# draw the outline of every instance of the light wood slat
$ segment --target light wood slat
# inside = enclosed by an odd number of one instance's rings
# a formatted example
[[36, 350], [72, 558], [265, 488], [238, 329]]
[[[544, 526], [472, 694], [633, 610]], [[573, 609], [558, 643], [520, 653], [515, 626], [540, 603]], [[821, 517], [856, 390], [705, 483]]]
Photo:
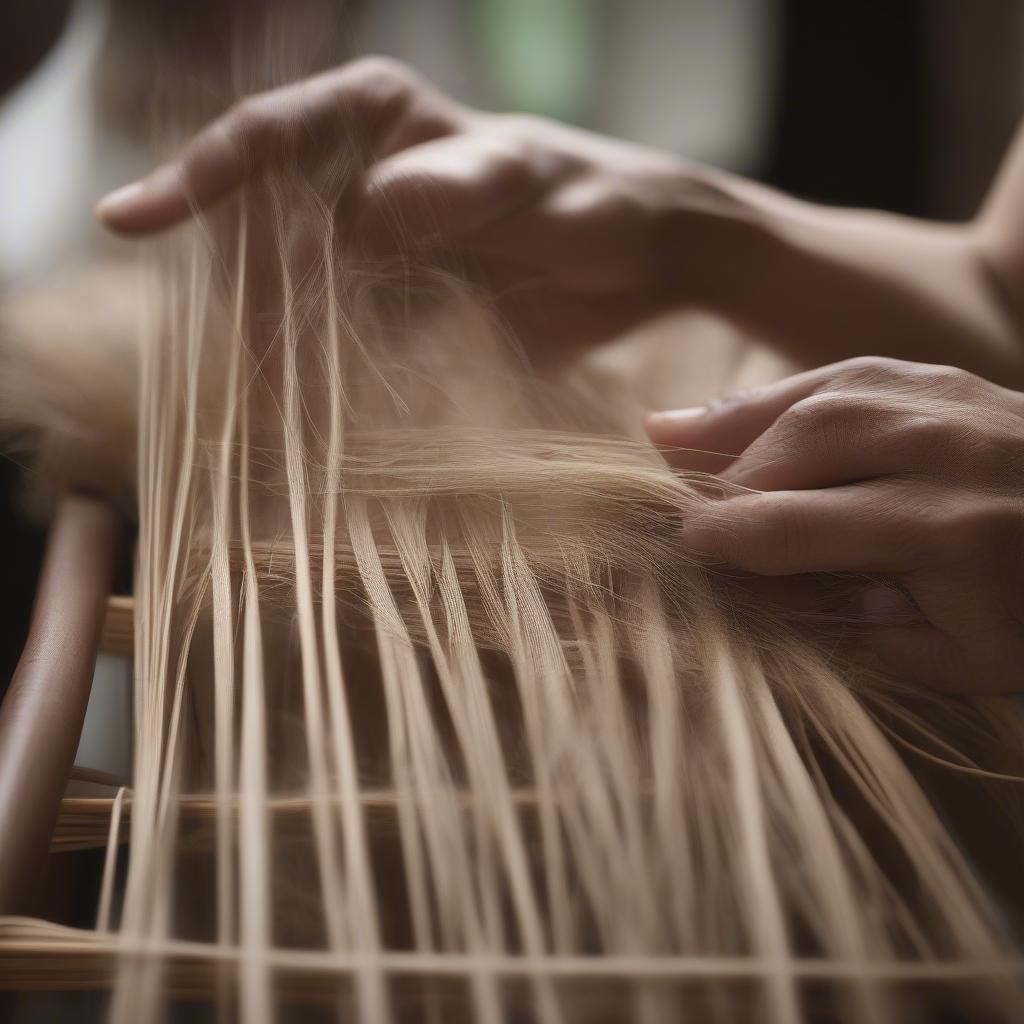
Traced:
[[[62, 802], [51, 844], [51, 853], [104, 847], [107, 843], [110, 818], [114, 799], [109, 797], [66, 797]], [[375, 789], [363, 791], [360, 796], [360, 805], [371, 829], [388, 834], [397, 830], [397, 796], [392, 790]], [[201, 829], [212, 824], [216, 816], [216, 801], [211, 795], [184, 796], [181, 801], [181, 815], [183, 824]], [[310, 800], [302, 796], [281, 796], [268, 799], [267, 810], [277, 818], [292, 819], [301, 824], [309, 813]], [[524, 788], [512, 792], [512, 804], [522, 813], [531, 814], [537, 809], [536, 789]], [[126, 842], [131, 814], [131, 792], [125, 794], [121, 818], [121, 840]], [[465, 811], [471, 810], [472, 798], [465, 792], [456, 796]], [[336, 804], [340, 802], [334, 797], [331, 802]]]
[[100, 643], [100, 650], [111, 654], [131, 656], [134, 650], [134, 611], [135, 603], [133, 597], [115, 595], [108, 598]]
[[[483, 973], [510, 979], [548, 978], [593, 983], [621, 980], [704, 981], [711, 979], [760, 979], [779, 971], [778, 961], [746, 955], [698, 956], [671, 954], [522, 955], [390, 950], [374, 955], [318, 949], [273, 948], [267, 957], [280, 979], [296, 994], [321, 992], [327, 979], [347, 977], [369, 963], [393, 977], [459, 980]], [[208, 995], [222, 970], [234, 971], [244, 955], [238, 947], [174, 939], [150, 943], [143, 949], [120, 944], [116, 934], [74, 929], [26, 918], [0, 918], [0, 984], [5, 989], [53, 989], [80, 990], [110, 985], [119, 953], [138, 959], [164, 959], [169, 989], [174, 994]], [[1020, 957], [980, 959], [892, 960], [793, 957], [785, 962], [785, 969], [799, 980], [838, 982], [872, 978], [882, 982], [948, 985], [959, 981], [986, 978], [1020, 978], [1024, 965]]]

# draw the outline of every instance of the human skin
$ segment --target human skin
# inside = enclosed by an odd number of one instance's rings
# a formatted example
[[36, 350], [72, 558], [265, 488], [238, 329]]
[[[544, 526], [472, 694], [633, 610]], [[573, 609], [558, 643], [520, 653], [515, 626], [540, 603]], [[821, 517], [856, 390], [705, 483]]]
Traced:
[[932, 224], [890, 215], [817, 206], [671, 155], [590, 134], [542, 118], [484, 113], [458, 104], [408, 68], [384, 58], [366, 58], [290, 86], [246, 98], [200, 132], [170, 163], [98, 203], [97, 216], [113, 230], [131, 235], [162, 229], [216, 202], [278, 160], [361, 149], [364, 168], [338, 209], [341, 229], [374, 251], [436, 245], [463, 251], [495, 294], [502, 312], [524, 340], [559, 353], [618, 334], [634, 323], [673, 307], [701, 307], [718, 313], [771, 342], [801, 365], [814, 366], [865, 353], [959, 365], [1009, 386], [1024, 386], [1024, 304], [1013, 299], [1024, 283], [1024, 239], [1000, 226], [1024, 223], [1024, 145], [1018, 146], [997, 195], [976, 222], [964, 225]]
[[673, 307], [701, 307], [727, 317], [813, 370], [760, 391], [702, 408], [653, 416], [648, 433], [679, 467], [717, 473], [754, 490], [723, 501], [682, 539], [696, 551], [764, 575], [794, 575], [815, 571], [867, 571], [899, 585], [864, 592], [875, 649], [903, 676], [933, 687], [991, 692], [1024, 689], [1021, 587], [1024, 495], [1024, 398], [1007, 388], [1024, 387], [1024, 140], [1019, 138], [979, 216], [967, 224], [932, 224], [879, 213], [818, 207], [709, 168], [536, 118], [483, 113], [457, 104], [407, 68], [375, 57], [239, 103], [202, 131], [169, 163], [100, 202], [96, 214], [115, 232], [141, 234], [163, 229], [215, 203], [280, 159], [315, 159], [359, 139], [363, 169], [337, 207], [340, 229], [373, 255], [432, 245], [465, 252], [494, 291], [500, 309], [525, 342], [566, 353], [619, 333], [631, 325]]
[[832, 571], [881, 575], [887, 583], [866, 588], [862, 595], [868, 639], [882, 660], [902, 677], [933, 688], [980, 693], [1012, 692], [1024, 688], [1024, 396], [957, 368], [865, 356], [814, 370], [702, 407], [650, 415], [647, 430], [675, 467], [709, 472], [749, 490], [716, 503], [684, 528], [683, 543], [711, 560], [772, 577]]

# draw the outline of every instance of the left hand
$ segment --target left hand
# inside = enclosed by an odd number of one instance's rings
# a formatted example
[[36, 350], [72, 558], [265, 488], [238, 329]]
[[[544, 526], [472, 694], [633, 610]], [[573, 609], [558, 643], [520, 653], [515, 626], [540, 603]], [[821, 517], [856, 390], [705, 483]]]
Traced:
[[[696, 281], [713, 245], [734, 249], [756, 232], [742, 202], [732, 196], [721, 175], [666, 154], [530, 116], [493, 114], [471, 109], [446, 96], [411, 69], [385, 58], [364, 58], [313, 78], [245, 99], [200, 131], [171, 163], [100, 201], [96, 213], [107, 226], [122, 234], [144, 234], [170, 226], [214, 204], [275, 166], [291, 167], [299, 157], [330, 166], [360, 162], [336, 211], [343, 237], [376, 257], [394, 256], [411, 251], [459, 252], [493, 292], [503, 317], [535, 352], [566, 355], [574, 345], [596, 344], [678, 304], [706, 302]], [[728, 244], [713, 242], [725, 223]]]
[[871, 623], [871, 641], [880, 658], [903, 678], [940, 690], [988, 694], [1024, 690], [1024, 396], [958, 369], [870, 357], [854, 359], [813, 370], [703, 408], [655, 414], [647, 422], [648, 433], [675, 467], [714, 473], [751, 491], [724, 499], [686, 528], [683, 544], [716, 560], [768, 577], [834, 571], [879, 574], [892, 578], [895, 588], [871, 587], [864, 593], [864, 610]]

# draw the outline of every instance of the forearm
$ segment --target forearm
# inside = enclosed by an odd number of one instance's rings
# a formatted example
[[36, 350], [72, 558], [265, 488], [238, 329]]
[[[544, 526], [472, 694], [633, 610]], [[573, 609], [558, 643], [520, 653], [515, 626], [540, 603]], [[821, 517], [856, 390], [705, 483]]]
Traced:
[[677, 214], [671, 236], [680, 299], [710, 308], [770, 342], [803, 365], [815, 366], [862, 354], [883, 355], [917, 361], [957, 365], [1008, 386], [1024, 387], [1024, 347], [1019, 321], [1010, 309], [972, 228], [917, 222], [887, 214], [834, 209], [805, 203], [742, 180], [709, 172]]

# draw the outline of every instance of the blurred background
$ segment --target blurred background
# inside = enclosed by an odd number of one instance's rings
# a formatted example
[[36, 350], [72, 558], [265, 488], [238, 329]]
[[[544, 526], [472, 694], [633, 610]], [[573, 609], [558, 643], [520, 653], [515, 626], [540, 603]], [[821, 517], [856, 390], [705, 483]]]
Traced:
[[[964, 219], [975, 212], [1024, 107], [1024, 2], [1010, 0], [337, 0], [8, 0], [0, 14], [0, 293], [113, 249], [92, 222], [91, 207], [96, 197], [152, 165], [154, 94], [189, 96], [190, 110], [213, 115], [242, 89], [287, 78], [284, 55], [306, 70], [330, 66], [363, 52], [386, 53], [404, 59], [464, 102], [489, 109], [534, 111], [721, 166], [815, 200], [937, 218]], [[12, 488], [16, 468], [0, 463], [0, 687], [6, 684], [22, 645], [41, 547], [41, 532], [27, 523]], [[242, 62], [227, 59], [229, 37], [247, 54]]]

